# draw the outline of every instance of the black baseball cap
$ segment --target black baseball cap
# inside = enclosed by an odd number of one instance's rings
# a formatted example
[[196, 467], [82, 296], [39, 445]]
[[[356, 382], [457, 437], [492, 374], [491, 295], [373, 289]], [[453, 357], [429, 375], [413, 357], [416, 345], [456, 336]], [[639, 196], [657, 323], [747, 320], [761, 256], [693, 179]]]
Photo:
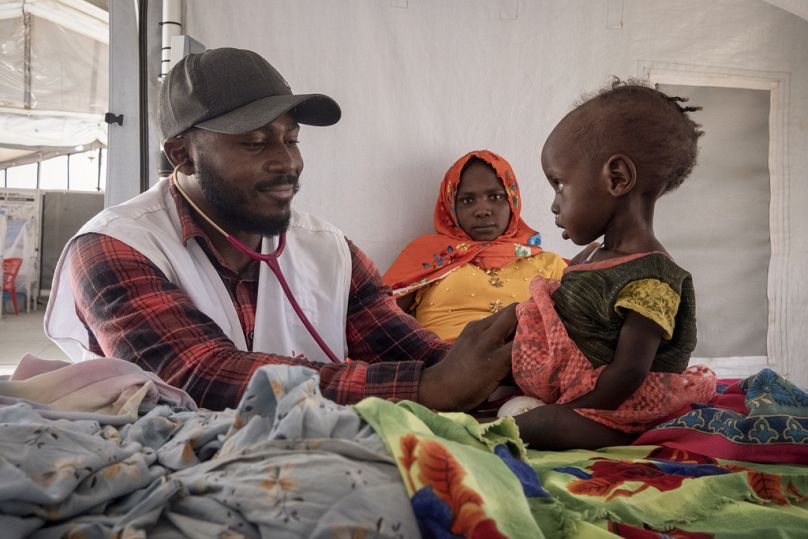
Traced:
[[163, 140], [174, 137], [194, 127], [225, 134], [239, 134], [257, 129], [273, 121], [286, 112], [292, 111], [297, 121], [302, 124], [321, 126], [333, 125], [340, 120], [341, 111], [337, 103], [330, 97], [320, 94], [293, 94], [289, 85], [277, 70], [262, 57], [253, 51], [231, 48], [219, 48], [186, 56], [177, 63], [165, 77], [160, 88], [158, 115]]

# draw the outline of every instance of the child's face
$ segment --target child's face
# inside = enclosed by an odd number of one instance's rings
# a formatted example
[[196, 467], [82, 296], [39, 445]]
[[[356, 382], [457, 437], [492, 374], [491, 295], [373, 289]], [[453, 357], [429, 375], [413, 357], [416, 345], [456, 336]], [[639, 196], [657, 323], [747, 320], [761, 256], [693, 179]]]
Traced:
[[610, 220], [614, 199], [610, 195], [608, 189], [608, 177], [604, 178], [600, 166], [592, 163], [573, 136], [559, 126], [555, 129], [546, 142], [541, 155], [541, 164], [546, 176], [556, 195], [550, 208], [556, 217], [556, 225], [563, 229], [562, 238], [569, 239], [579, 245], [585, 245], [597, 239], [604, 234]]

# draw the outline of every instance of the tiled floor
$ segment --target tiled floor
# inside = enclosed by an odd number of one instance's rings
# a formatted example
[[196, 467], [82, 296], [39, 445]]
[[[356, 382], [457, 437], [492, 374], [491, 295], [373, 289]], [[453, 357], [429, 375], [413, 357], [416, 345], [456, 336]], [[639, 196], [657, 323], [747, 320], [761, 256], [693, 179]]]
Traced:
[[29, 313], [21, 312], [17, 316], [5, 309], [0, 320], [0, 375], [11, 374], [19, 361], [27, 352], [45, 359], [67, 359], [63, 352], [45, 336], [43, 328], [44, 307], [40, 306], [38, 310]]

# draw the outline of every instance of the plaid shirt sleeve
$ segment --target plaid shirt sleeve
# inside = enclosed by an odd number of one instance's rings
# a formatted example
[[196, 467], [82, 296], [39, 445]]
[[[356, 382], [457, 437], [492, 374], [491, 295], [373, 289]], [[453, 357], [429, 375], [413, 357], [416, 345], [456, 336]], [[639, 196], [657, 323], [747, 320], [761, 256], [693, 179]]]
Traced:
[[[380, 274], [370, 259], [353, 242], [348, 241], [352, 257], [353, 268], [348, 306], [346, 333], [351, 361], [344, 366], [328, 365], [320, 369], [322, 389], [325, 395], [338, 402], [356, 402], [367, 396], [400, 400], [405, 399], [416, 400], [419, 381], [422, 367], [431, 365], [443, 358], [450, 346], [398, 308], [389, 286], [383, 284]], [[341, 372], [346, 366], [358, 372], [353, 376], [343, 376]]]
[[69, 269], [78, 316], [89, 330], [91, 350], [102, 355], [128, 360], [156, 373], [165, 381], [188, 392], [200, 406], [215, 410], [236, 406], [253, 372], [264, 364], [302, 365], [320, 371], [323, 394], [339, 403], [349, 404], [371, 395], [394, 399], [415, 399], [422, 366], [431, 364], [443, 357], [448, 346], [398, 309], [369, 259], [351, 243], [353, 267], [349, 301], [347, 339], [352, 360], [340, 365], [327, 364], [276, 355], [238, 350], [215, 323], [195, 307], [189, 297], [144, 256], [121, 241], [99, 234], [86, 234], [72, 244]]

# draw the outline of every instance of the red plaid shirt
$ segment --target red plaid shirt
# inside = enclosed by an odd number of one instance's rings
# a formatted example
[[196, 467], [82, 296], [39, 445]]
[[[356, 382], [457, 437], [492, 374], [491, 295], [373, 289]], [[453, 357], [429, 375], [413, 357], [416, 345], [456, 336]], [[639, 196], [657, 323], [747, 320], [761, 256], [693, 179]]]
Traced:
[[[383, 284], [376, 268], [367, 256], [352, 243], [348, 242], [352, 258], [352, 273], [347, 317], [346, 334], [351, 361], [338, 365], [257, 352], [239, 351], [212, 320], [195, 307], [189, 297], [144, 256], [123, 242], [101, 234], [88, 234], [80, 237], [71, 246], [72, 256], [69, 271], [78, 315], [90, 332], [90, 349], [97, 354], [128, 360], [156, 373], [165, 381], [188, 392], [200, 406], [216, 410], [236, 406], [253, 372], [260, 366], [270, 364], [301, 365], [319, 370], [323, 395], [339, 403], [354, 403], [368, 396], [395, 399], [416, 399], [421, 367], [431, 365], [443, 357], [449, 346], [398, 309], [388, 287]], [[170, 189], [179, 212], [184, 242], [194, 237], [205, 251], [231, 295], [250, 349], [252, 345], [258, 285], [259, 263], [253, 262], [239, 274], [226, 264], [195, 219], [191, 209], [172, 184]]]

